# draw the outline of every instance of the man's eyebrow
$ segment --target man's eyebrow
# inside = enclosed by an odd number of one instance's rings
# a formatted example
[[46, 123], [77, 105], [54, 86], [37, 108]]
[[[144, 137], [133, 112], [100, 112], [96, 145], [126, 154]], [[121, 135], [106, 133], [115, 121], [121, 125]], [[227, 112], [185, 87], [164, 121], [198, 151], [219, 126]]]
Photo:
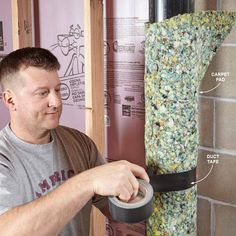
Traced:
[[[34, 92], [38, 92], [37, 91], [45, 89], [50, 89], [46, 86], [43, 86], [35, 88], [36, 89], [32, 91]], [[55, 88], [60, 87], [61, 87], [61, 84], [63, 83], [58, 83], [55, 87]]]
[[38, 91], [39, 90], [48, 89], [48, 87], [44, 86], [40, 87], [35, 88], [34, 92]]

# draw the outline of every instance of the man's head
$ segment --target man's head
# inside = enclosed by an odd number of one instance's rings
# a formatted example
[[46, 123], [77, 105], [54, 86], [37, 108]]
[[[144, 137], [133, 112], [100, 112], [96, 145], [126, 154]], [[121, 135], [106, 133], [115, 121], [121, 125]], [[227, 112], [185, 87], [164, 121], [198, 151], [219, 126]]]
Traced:
[[60, 69], [60, 65], [57, 59], [49, 50], [41, 48], [29, 47], [25, 48], [22, 48], [12, 52], [5, 57], [0, 63], [0, 83], [3, 91], [13, 84], [17, 84], [17, 79], [18, 79], [16, 75], [20, 70], [24, 70], [28, 68], [29, 67], [34, 67], [48, 71], [56, 71]]
[[56, 57], [48, 50], [40, 48], [22, 48], [11, 53], [0, 62], [0, 81], [3, 93], [3, 100], [8, 108], [10, 113], [10, 121], [11, 127], [17, 136], [27, 141], [31, 141], [30, 136], [41, 136], [57, 126], [59, 123], [62, 107], [60, 91], [60, 82], [57, 71], [61, 67]]

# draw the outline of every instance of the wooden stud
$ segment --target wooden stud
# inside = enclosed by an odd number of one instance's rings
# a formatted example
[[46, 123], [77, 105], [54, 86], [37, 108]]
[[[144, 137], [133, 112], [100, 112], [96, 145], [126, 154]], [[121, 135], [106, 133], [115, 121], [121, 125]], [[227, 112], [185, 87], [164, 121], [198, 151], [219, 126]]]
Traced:
[[[104, 81], [104, 66], [103, 43], [103, 5], [101, 0], [85, 0], [84, 3], [84, 11], [85, 15], [84, 18], [85, 40], [85, 112], [86, 134], [92, 138], [96, 144], [101, 154], [103, 154], [104, 150]], [[91, 219], [90, 236], [105, 236], [105, 218], [97, 209], [93, 208]]]
[[19, 48], [30, 46], [32, 46], [32, 18], [31, 1], [25, 0], [13, 0], [11, 1], [12, 7], [12, 20], [13, 40], [13, 50], [15, 50]]
[[22, 47], [32, 46], [32, 10], [31, 1], [27, 0], [17, 0], [18, 6], [18, 22], [19, 28], [19, 45], [20, 49]]
[[11, 1], [12, 13], [12, 34], [13, 46], [13, 50], [15, 50], [19, 48], [19, 34], [18, 30], [19, 32], [18, 21], [18, 9], [17, 0], [13, 0]]

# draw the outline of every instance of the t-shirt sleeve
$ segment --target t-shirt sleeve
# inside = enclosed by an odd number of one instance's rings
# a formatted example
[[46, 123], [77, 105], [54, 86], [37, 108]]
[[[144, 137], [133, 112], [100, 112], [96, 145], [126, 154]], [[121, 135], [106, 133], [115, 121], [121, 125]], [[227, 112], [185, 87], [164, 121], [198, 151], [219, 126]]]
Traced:
[[4, 213], [10, 209], [18, 205], [22, 204], [20, 193], [19, 185], [15, 176], [14, 177], [14, 172], [8, 163], [4, 159], [0, 154], [0, 215]]

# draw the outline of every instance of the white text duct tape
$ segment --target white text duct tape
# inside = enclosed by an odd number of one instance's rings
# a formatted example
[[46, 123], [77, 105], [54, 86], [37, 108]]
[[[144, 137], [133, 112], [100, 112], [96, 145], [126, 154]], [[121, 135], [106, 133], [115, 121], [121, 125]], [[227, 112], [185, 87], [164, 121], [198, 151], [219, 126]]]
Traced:
[[136, 197], [130, 201], [126, 202], [119, 200], [119, 198], [113, 196], [109, 198], [109, 210], [113, 220], [126, 223], [135, 223], [140, 222], [149, 218], [152, 213], [153, 209], [153, 189], [151, 185], [146, 181], [141, 179], [138, 179], [139, 183], [139, 191]]

